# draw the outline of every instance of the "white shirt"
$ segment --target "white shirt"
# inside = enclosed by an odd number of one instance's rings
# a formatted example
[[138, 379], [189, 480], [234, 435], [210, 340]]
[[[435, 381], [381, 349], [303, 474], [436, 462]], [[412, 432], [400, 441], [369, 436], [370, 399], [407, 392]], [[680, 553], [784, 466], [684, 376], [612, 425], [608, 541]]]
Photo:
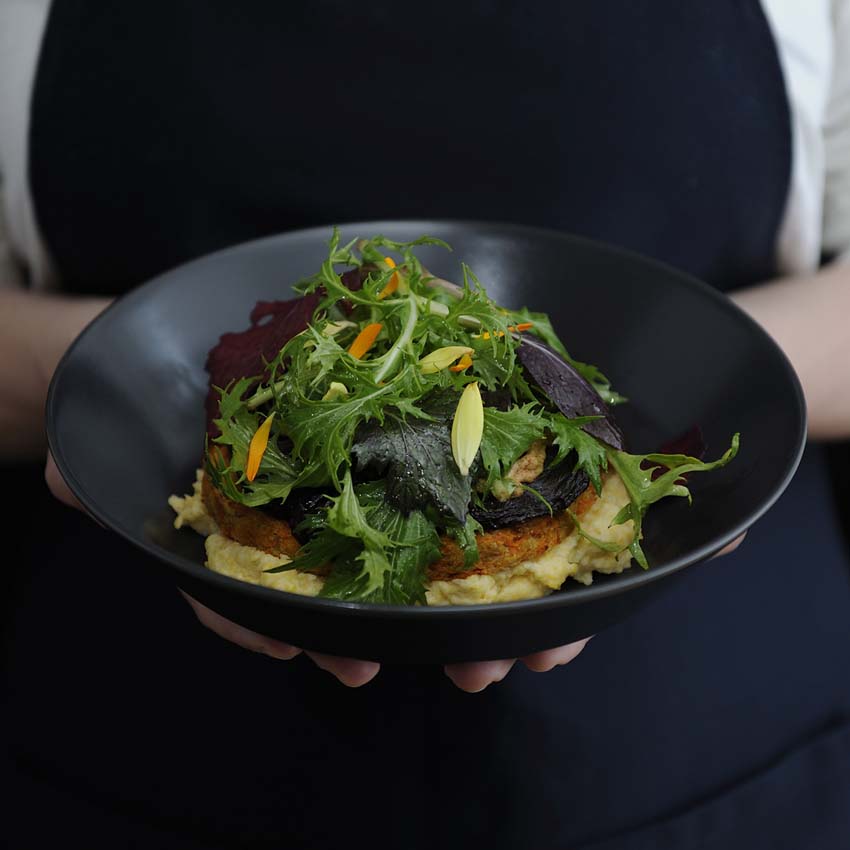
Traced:
[[[850, 0], [761, 0], [777, 43], [792, 117], [793, 135], [792, 175], [784, 218], [776, 244], [778, 267], [787, 276], [816, 270], [822, 253], [835, 254], [850, 262]], [[27, 178], [29, 110], [40, 46], [51, 0], [0, 0], [0, 227], [0, 287], [23, 286], [26, 277], [34, 289], [46, 289], [60, 287], [38, 225]]]

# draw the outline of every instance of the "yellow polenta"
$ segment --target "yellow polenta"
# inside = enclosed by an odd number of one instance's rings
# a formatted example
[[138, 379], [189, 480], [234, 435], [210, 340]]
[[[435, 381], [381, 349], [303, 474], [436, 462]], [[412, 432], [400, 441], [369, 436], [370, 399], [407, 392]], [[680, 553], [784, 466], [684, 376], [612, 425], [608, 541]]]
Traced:
[[[568, 537], [538, 558], [492, 574], [477, 574], [450, 580], [431, 581], [425, 586], [428, 605], [471, 604], [500, 602], [541, 597], [559, 588], [568, 577], [585, 584], [592, 583], [592, 572], [619, 573], [630, 565], [631, 556], [627, 548], [616, 554], [599, 548], [573, 530]], [[187, 525], [206, 537], [206, 565], [212, 570], [243, 581], [293, 593], [316, 596], [324, 583], [321, 577], [292, 570], [272, 574], [265, 570], [291, 562], [285, 555], [277, 557], [255, 548], [238, 543], [220, 534], [215, 522], [207, 512], [201, 497], [202, 470], [198, 470], [192, 495], [170, 497], [169, 503], [176, 513], [175, 528]], [[626, 547], [634, 535], [632, 521], [611, 527], [610, 521], [629, 500], [624, 485], [615, 473], [605, 477], [601, 495], [581, 518], [582, 530], [592, 537]]]

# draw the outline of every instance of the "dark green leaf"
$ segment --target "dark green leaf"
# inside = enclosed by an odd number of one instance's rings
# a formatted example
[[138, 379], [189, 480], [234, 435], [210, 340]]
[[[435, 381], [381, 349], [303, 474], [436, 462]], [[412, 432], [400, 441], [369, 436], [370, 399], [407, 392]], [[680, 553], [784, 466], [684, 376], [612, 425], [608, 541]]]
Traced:
[[439, 540], [434, 525], [418, 509], [406, 516], [388, 501], [383, 481], [353, 487], [347, 474], [341, 495], [334, 500], [332, 506], [311, 520], [310, 525], [319, 530], [307, 543], [293, 562], [272, 570], [311, 569], [331, 564], [332, 568], [320, 595], [352, 601], [366, 601], [387, 604], [404, 604], [425, 603], [426, 567], [439, 556]]
[[420, 407], [430, 418], [416, 418], [403, 414], [395, 408], [384, 409], [382, 422], [369, 422], [359, 427], [352, 449], [359, 472], [385, 476], [388, 496], [403, 513], [430, 504], [441, 517], [451, 517], [460, 523], [464, 523], [471, 494], [470, 477], [461, 475], [451, 451], [451, 423], [459, 396], [453, 391], [434, 392]]
[[529, 449], [532, 443], [543, 436], [546, 423], [538, 406], [532, 402], [520, 407], [514, 407], [506, 411], [484, 406], [484, 426], [480, 451], [482, 464], [486, 473], [485, 487], [488, 492], [497, 480], [505, 478], [512, 464]]

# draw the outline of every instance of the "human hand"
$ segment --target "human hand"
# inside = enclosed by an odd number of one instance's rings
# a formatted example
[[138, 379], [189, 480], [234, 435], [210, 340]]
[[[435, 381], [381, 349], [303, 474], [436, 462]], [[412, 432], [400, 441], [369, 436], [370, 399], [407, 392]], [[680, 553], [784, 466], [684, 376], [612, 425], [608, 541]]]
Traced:
[[[279, 660], [290, 660], [303, 651], [299, 648], [254, 632], [223, 617], [187, 594], [182, 593], [201, 623], [221, 637], [246, 649], [268, 655]], [[481, 691], [489, 685], [502, 680], [510, 670], [517, 659], [446, 665], [445, 672], [457, 687], [470, 693]], [[371, 681], [379, 672], [381, 666], [375, 662], [335, 656], [305, 651], [317, 666], [333, 675], [343, 684], [350, 687], [359, 687]], [[589, 638], [559, 648], [533, 654], [520, 659], [534, 672], [545, 672], [574, 659], [588, 642]]]
[[[183, 592], [183, 594], [201, 623], [221, 637], [246, 649], [262, 653], [281, 660], [291, 660], [303, 650], [251, 631], [223, 617]], [[489, 685], [502, 680], [510, 670], [517, 659], [446, 665], [445, 672], [457, 687], [470, 693], [481, 691]], [[350, 687], [359, 687], [371, 681], [379, 672], [381, 666], [375, 662], [346, 658], [305, 651], [315, 664], [333, 675], [343, 684]], [[589, 638], [554, 649], [529, 655], [521, 659], [528, 668], [536, 672], [545, 672], [574, 659], [588, 642]]]

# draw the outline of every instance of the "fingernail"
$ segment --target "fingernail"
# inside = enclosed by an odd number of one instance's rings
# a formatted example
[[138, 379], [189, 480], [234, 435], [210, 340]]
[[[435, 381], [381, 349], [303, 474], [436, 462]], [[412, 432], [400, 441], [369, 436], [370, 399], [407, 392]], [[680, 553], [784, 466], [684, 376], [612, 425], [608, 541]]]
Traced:
[[286, 661], [291, 660], [301, 653], [301, 649], [296, 647], [282, 645], [278, 646], [274, 645], [266, 645], [260, 650], [265, 654], [278, 660]]

